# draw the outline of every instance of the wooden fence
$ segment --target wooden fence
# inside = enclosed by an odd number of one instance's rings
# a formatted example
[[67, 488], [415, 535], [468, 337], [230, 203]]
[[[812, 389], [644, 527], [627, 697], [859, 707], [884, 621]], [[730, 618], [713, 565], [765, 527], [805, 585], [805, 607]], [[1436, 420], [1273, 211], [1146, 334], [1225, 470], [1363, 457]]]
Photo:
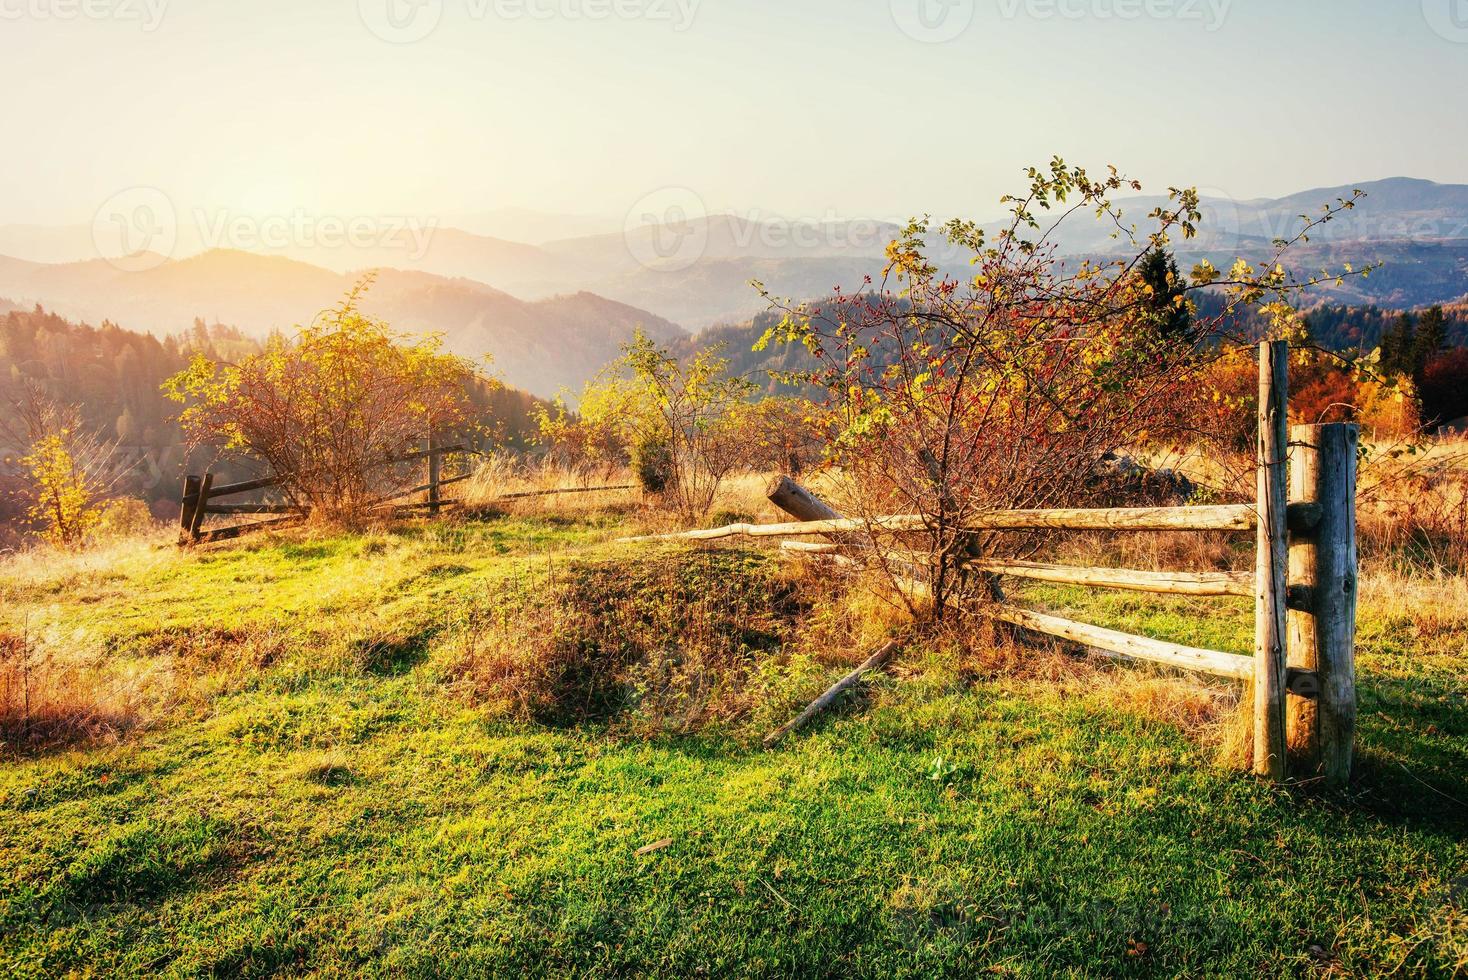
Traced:
[[[257, 531], [300, 523], [309, 517], [310, 508], [280, 503], [248, 503], [220, 504], [212, 502], [223, 498], [281, 486], [290, 478], [283, 476], [270, 477], [215, 487], [213, 473], [207, 472], [201, 476], [185, 476], [180, 513], [180, 544], [204, 543], [234, 538]], [[426, 483], [376, 500], [371, 506], [378, 507], [390, 505], [405, 498], [424, 494], [424, 499], [416, 505], [395, 505], [420, 507], [435, 515], [448, 504], [441, 497], [442, 488], [471, 479], [472, 475], [468, 473], [445, 478], [442, 473], [443, 456], [470, 452], [464, 445], [454, 445], [409, 453], [383, 461], [383, 467], [424, 460], [426, 467]], [[207, 517], [213, 515], [224, 516], [275, 515], [268, 519], [207, 530], [203, 526]]]
[[[197, 544], [236, 538], [253, 532], [299, 524], [310, 516], [310, 508], [278, 503], [213, 503], [222, 498], [282, 486], [287, 477], [270, 477], [215, 487], [212, 472], [201, 476], [189, 475], [184, 481], [180, 514], [179, 545]], [[426, 470], [425, 483], [375, 500], [369, 506], [373, 508], [393, 507], [400, 510], [421, 510], [431, 515], [459, 505], [458, 501], [443, 499], [442, 489], [471, 479], [472, 472], [446, 477], [442, 473], [443, 456], [474, 453], [462, 445], [432, 448], [395, 457], [381, 464], [386, 467], [424, 459]], [[502, 504], [549, 496], [632, 490], [637, 488], [633, 483], [624, 485], [546, 489], [501, 494], [480, 505], [478, 509], [488, 509]], [[211, 515], [234, 517], [271, 514], [267, 519], [205, 530], [204, 521]], [[404, 498], [420, 496], [424, 498], [416, 503], [402, 503]]]
[[[1287, 343], [1261, 344], [1256, 499], [1253, 504], [1173, 507], [993, 511], [966, 521], [967, 530], [1231, 531], [1255, 533], [1255, 566], [1252, 572], [1171, 572], [1079, 567], [997, 559], [976, 560], [970, 567], [988, 574], [1087, 587], [1194, 596], [1254, 596], [1256, 641], [1251, 655], [1187, 647], [1000, 603], [983, 607], [993, 618], [1025, 629], [1075, 642], [1116, 658], [1151, 662], [1250, 683], [1253, 700], [1253, 770], [1272, 779], [1322, 777], [1332, 787], [1345, 784], [1351, 771], [1356, 705], [1354, 646], [1357, 581], [1355, 498], [1358, 427], [1346, 424], [1297, 426], [1287, 434]], [[873, 535], [928, 531], [932, 519], [922, 515], [898, 515], [866, 520], [844, 518], [787, 480], [770, 495], [773, 502], [802, 520], [774, 525], [743, 524], [628, 540], [680, 539], [706, 542], [736, 536], [795, 538], [828, 536], [838, 543], [783, 542], [783, 549], [843, 558], [855, 535], [871, 548]]]

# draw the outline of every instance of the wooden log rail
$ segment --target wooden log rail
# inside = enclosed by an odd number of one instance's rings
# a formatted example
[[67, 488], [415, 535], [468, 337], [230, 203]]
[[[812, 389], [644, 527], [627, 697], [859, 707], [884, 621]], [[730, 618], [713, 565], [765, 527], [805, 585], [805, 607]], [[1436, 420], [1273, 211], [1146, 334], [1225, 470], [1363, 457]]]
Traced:
[[[1044, 529], [1142, 531], [1173, 530], [1213, 530], [1244, 531], [1255, 527], [1255, 508], [1247, 504], [1152, 508], [999, 510], [969, 516], [963, 521], [964, 530], [1021, 530]], [[881, 533], [928, 532], [932, 521], [920, 513], [860, 519], [851, 518], [775, 524], [734, 523], [723, 527], [618, 539], [624, 542], [674, 541], [678, 540], [707, 541], [739, 536], [762, 537], [793, 537], [865, 532]]]
[[1252, 658], [1220, 651], [1184, 646], [1009, 606], [994, 606], [981, 609], [983, 615], [1013, 625], [1080, 644], [1117, 659], [1146, 661], [1237, 680], [1251, 680], [1254, 675], [1254, 662]]

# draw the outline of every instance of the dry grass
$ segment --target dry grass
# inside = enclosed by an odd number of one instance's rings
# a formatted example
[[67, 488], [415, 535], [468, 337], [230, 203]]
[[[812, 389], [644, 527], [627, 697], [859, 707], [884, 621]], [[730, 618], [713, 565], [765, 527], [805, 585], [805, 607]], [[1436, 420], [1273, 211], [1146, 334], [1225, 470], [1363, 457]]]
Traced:
[[55, 643], [25, 634], [0, 633], [0, 754], [24, 754], [77, 744], [115, 741], [145, 721], [145, 690], [157, 687], [156, 671], [142, 670], [127, 671], [99, 660], [78, 662], [58, 654]]
[[[595, 472], [572, 471], [545, 461], [492, 453], [477, 466], [471, 479], [448, 490], [471, 512], [492, 512], [525, 516], [550, 515], [567, 519], [581, 518], [604, 512], [626, 512], [643, 504], [640, 491], [627, 489], [599, 491], [595, 487], [624, 487], [636, 483], [631, 474], [624, 469], [607, 469]], [[535, 493], [554, 490], [566, 490], [578, 492], [514, 499], [515, 494]]]
[[1468, 575], [1468, 441], [1460, 438], [1436, 440], [1422, 453], [1380, 456], [1363, 464], [1360, 483], [1359, 528], [1362, 555], [1368, 559], [1388, 558], [1429, 574]]
[[748, 714], [756, 699], [766, 659], [777, 655], [803, 612], [784, 566], [750, 554], [717, 551], [669, 553], [639, 561], [576, 561], [554, 569], [516, 595], [497, 594], [465, 616], [451, 671], [462, 687], [495, 716], [565, 725], [586, 721], [607, 722], [634, 733], [685, 732], [729, 724]]

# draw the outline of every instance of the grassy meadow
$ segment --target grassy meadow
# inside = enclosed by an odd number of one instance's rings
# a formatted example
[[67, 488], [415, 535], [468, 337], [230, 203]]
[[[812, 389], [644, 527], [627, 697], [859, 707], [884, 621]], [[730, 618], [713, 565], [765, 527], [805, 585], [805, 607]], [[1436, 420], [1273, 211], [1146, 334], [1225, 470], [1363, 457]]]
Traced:
[[[162, 539], [125, 541], [84, 555], [22, 554], [0, 564], [8, 755], [0, 765], [0, 976], [528, 975], [805, 976], [1455, 976], [1468, 971], [1468, 592], [1463, 575], [1376, 560], [1365, 569], [1360, 622], [1360, 774], [1349, 793], [1268, 786], [1240, 769], [1240, 692], [1228, 685], [979, 636], [913, 647], [859, 694], [770, 752], [759, 739], [864, 657], [899, 616], [880, 601], [752, 544], [703, 550], [615, 544], [615, 537], [645, 527], [634, 509], [602, 497], [564, 512], [537, 504], [518, 513], [406, 523], [364, 532], [295, 531], [181, 552]], [[1166, 599], [1048, 587], [1025, 589], [1025, 601], [1103, 624], [1224, 650], [1251, 647], [1252, 609], [1247, 601]], [[1247, 552], [1211, 543], [1215, 562], [1248, 562]]]

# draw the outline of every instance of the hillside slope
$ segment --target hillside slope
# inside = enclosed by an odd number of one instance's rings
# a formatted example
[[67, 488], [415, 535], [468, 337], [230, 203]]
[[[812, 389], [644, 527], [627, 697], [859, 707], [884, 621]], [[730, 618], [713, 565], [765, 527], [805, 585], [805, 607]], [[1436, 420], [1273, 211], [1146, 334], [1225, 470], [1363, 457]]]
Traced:
[[[860, 697], [767, 752], [758, 739], [859, 662], [860, 649], [816, 647], [831, 621], [802, 634], [798, 605], [769, 592], [789, 563], [752, 549], [635, 549], [603, 540], [635, 529], [604, 512], [582, 521], [557, 515], [407, 526], [371, 533], [264, 536], [241, 548], [135, 549], [51, 562], [0, 561], [0, 636], [26, 633], [126, 678], [104, 690], [119, 719], [174, 706], [118, 743], [6, 761], [0, 772], [0, 974], [10, 976], [1025, 976], [1458, 976], [1468, 958], [1455, 880], [1468, 860], [1468, 709], [1461, 695], [1468, 624], [1461, 600], [1438, 604], [1430, 630], [1369, 575], [1362, 578], [1360, 777], [1348, 795], [1270, 786], [1215, 760], [1214, 727], [1236, 710], [1236, 690], [1151, 668], [1092, 663], [1039, 649], [959, 660], [948, 647], [908, 649], [897, 672], [873, 675]], [[528, 645], [525, 604], [560, 590], [580, 600], [564, 617], [533, 619], [554, 649], [574, 651], [599, 621], [679, 651], [726, 635], [758, 680], [753, 714], [691, 733], [672, 727], [643, 735], [632, 725], [672, 674], [612, 699], [615, 715], [533, 722], [495, 716], [462, 679], [466, 670]], [[1248, 649], [1253, 621], [1248, 602], [1126, 598], [1050, 588], [1043, 600], [1091, 621], [1189, 643]], [[613, 650], [592, 645], [580, 663], [593, 677]], [[570, 705], [582, 675], [565, 671]], [[723, 678], [685, 680], [707, 693]], [[1418, 595], [1447, 599], [1446, 581]]]

